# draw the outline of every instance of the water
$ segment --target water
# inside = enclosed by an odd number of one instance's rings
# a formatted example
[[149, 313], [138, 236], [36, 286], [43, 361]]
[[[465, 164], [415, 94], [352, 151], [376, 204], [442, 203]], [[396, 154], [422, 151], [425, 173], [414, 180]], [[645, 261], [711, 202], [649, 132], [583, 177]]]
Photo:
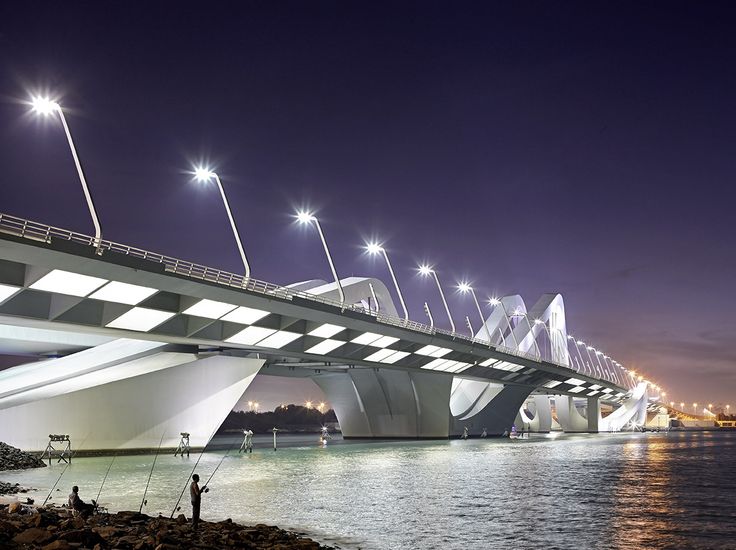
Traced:
[[[274, 451], [262, 448], [247, 456], [228, 456], [211, 482], [211, 492], [203, 496], [203, 519], [218, 520], [228, 517], [244, 523], [264, 522], [306, 533], [325, 542], [347, 548], [404, 549], [429, 548], [736, 548], [736, 432], [701, 432], [697, 433], [536, 436], [529, 440], [488, 440], [330, 444], [325, 449], [310, 441]], [[128, 456], [116, 458], [100, 500], [112, 509], [138, 509], [153, 456]], [[169, 515], [198, 455], [185, 459], [161, 455], [154, 471], [144, 513]], [[75, 483], [85, 501], [95, 497], [111, 457], [77, 458], [62, 479], [52, 502], [61, 503]], [[41, 489], [33, 495], [42, 502], [64, 466], [55, 464], [50, 468], [0, 474], [0, 478]], [[197, 469], [205, 482], [225, 452], [205, 453]], [[188, 490], [181, 502], [183, 510], [189, 515]]]

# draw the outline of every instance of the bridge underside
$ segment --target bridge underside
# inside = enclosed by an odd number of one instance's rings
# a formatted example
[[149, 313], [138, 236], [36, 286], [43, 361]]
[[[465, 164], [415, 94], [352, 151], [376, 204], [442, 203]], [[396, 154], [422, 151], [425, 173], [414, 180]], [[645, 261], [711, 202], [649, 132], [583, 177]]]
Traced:
[[[49, 433], [69, 434], [84, 449], [156, 448], [163, 433], [165, 446], [175, 446], [180, 432], [191, 432], [191, 445], [205, 444], [257, 374], [309, 376], [324, 391], [337, 414], [345, 437], [386, 438], [445, 438], [459, 435], [466, 427], [473, 434], [500, 435], [518, 421], [544, 432], [559, 426], [568, 431], [616, 430], [640, 418], [647, 401], [646, 387], [631, 389], [602, 354], [579, 356], [571, 363], [561, 295], [544, 295], [524, 318], [526, 308], [520, 296], [504, 297], [478, 333], [468, 336], [398, 318], [387, 288], [377, 279], [353, 277], [341, 281], [347, 302], [337, 302], [336, 285], [310, 280], [286, 288], [109, 242], [97, 249], [90, 240], [29, 222], [5, 221], [0, 214], [0, 354], [26, 354], [42, 360], [0, 371], [0, 439], [27, 449], [44, 449]], [[597, 401], [586, 401], [588, 415], [572, 395], [608, 401], [619, 408], [601, 420]]]

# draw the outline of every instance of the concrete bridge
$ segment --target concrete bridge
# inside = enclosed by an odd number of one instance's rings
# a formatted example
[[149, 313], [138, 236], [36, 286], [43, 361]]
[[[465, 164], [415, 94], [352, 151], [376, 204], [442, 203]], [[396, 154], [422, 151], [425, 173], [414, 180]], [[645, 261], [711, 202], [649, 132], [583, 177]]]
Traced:
[[569, 432], [617, 431], [645, 423], [653, 387], [632, 377], [620, 364], [567, 334], [564, 303], [561, 295], [543, 295], [529, 311], [520, 296], [504, 296], [473, 337], [399, 318], [390, 294], [382, 280], [356, 277], [341, 279], [341, 286], [312, 280], [285, 287], [0, 213], [0, 353], [30, 355], [29, 363], [0, 371], [0, 439], [26, 449], [44, 449], [49, 433], [67, 433], [86, 449], [155, 448], [164, 432], [164, 446], [175, 446], [181, 431], [191, 432], [193, 446], [205, 445], [256, 375], [309, 377], [322, 389], [335, 410], [345, 437], [380, 438], [445, 438], [459, 435], [466, 426], [472, 434], [499, 435], [513, 424], [542, 432], [559, 429]]

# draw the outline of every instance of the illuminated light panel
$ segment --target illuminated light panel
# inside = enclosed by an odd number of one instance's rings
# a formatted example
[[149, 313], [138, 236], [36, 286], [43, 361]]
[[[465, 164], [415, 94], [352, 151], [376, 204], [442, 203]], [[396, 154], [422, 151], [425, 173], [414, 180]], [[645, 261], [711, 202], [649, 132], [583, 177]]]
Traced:
[[254, 323], [266, 316], [269, 315], [270, 312], [248, 307], [241, 306], [223, 316], [220, 320], [249, 325]]
[[324, 338], [330, 338], [335, 335], [345, 330], [345, 327], [335, 325], [327, 323], [316, 328], [308, 333], [310, 336], [314, 336]]
[[381, 338], [383, 337], [379, 334], [368, 332], [366, 332], [355, 338], [351, 342], [361, 345], [367, 345], [371, 344]]
[[589, 389], [594, 390], [599, 390], [603, 387], [602, 386], [597, 384], [592, 384], [594, 385], [589, 386]]
[[427, 345], [420, 349], [415, 352], [416, 354], [438, 358], [440, 358], [453, 350], [432, 345]]
[[490, 358], [480, 363], [479, 366], [488, 367], [493, 366], [496, 362], [497, 364], [498, 360], [493, 358]]
[[578, 393], [585, 390], [586, 388], [583, 386], [577, 386], [569, 390], [570, 393]]
[[182, 312], [184, 314], [212, 319], [219, 319], [226, 314], [235, 310], [238, 306], [231, 304], [207, 299], [203, 299]]
[[572, 378], [565, 380], [565, 383], [568, 384], [579, 386], [585, 383], [584, 382], [584, 381], [579, 379], [573, 378]]
[[592, 396], [596, 395], [601, 392], [595, 390], [588, 393], [587, 396]]
[[385, 348], [377, 351], [365, 358], [365, 360], [370, 361], [379, 362], [393, 354], [396, 350], [386, 349]]
[[103, 285], [108, 282], [108, 280], [90, 276], [54, 269], [30, 286], [31, 289], [52, 292], [81, 297], [85, 297]]
[[399, 338], [387, 336], [383, 336], [370, 344], [371, 346], [385, 348], [400, 340]]
[[152, 329], [174, 316], [175, 313], [139, 307], [135, 307], [106, 325], [109, 328], [115, 328], [146, 332]]
[[256, 343], [259, 346], [279, 349], [287, 345], [302, 336], [302, 334], [288, 331], [279, 331]]
[[468, 363], [455, 361], [453, 365], [445, 369], [448, 372], [457, 373], [462, 371], [468, 368], [473, 365]]
[[246, 345], [252, 345], [275, 333], [276, 330], [267, 328], [250, 326], [225, 340], [227, 342], [236, 343]]
[[437, 370], [438, 367], [448, 362], [447, 360], [441, 359], [438, 358], [421, 367], [422, 369]]
[[625, 394], [620, 392], [616, 394], [616, 397], [620, 398], [624, 396]]
[[17, 293], [20, 289], [20, 287], [15, 287], [13, 286], [0, 284], [0, 303]]
[[410, 354], [409, 352], [399, 351], [394, 352], [394, 353], [379, 362], [388, 364], [392, 364], [404, 358]]
[[111, 281], [98, 290], [91, 294], [89, 297], [94, 299], [130, 305], [136, 305], [156, 293], [158, 289], [136, 285], [115, 281]]
[[326, 354], [332, 351], [345, 344], [345, 342], [336, 340], [327, 339], [319, 343], [304, 351], [308, 353], [320, 355]]
[[609, 388], [606, 388], [602, 390], [602, 392], [608, 394], [608, 393], [612, 393], [613, 391], [613, 390]]
[[543, 385], [544, 387], [549, 388], [554, 388], [562, 383], [561, 381], [550, 381]]

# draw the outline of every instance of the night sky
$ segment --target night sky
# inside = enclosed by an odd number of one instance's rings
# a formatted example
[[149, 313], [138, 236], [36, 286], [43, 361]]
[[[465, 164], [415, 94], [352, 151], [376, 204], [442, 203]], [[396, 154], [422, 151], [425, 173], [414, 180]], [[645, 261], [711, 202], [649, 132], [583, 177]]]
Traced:
[[431, 262], [440, 273], [458, 328], [467, 314], [476, 322], [471, 300], [451, 290], [457, 280], [468, 279], [481, 295], [521, 293], [530, 307], [544, 291], [564, 294], [569, 331], [664, 386], [675, 401], [736, 404], [736, 320], [734, 315], [736, 162], [736, 16], [732, 3], [622, 2], [400, 2], [33, 2], [5, 1], [0, 8], [0, 211], [91, 234], [93, 229], [60, 124], [31, 116], [23, 103], [32, 93], [49, 92], [64, 106], [100, 216], [105, 238], [238, 272], [243, 270], [216, 187], [194, 183], [187, 171], [202, 159], [218, 171], [226, 188], [256, 278], [279, 283], [331, 276], [315, 231], [294, 225], [294, 209], [309, 206], [320, 218], [341, 275], [371, 275], [390, 282], [384, 265], [361, 252], [366, 239], [384, 241], [404, 290], [412, 319], [425, 322], [422, 303], [427, 300], [439, 325], [448, 326], [435, 287], [415, 274], [417, 262]]

